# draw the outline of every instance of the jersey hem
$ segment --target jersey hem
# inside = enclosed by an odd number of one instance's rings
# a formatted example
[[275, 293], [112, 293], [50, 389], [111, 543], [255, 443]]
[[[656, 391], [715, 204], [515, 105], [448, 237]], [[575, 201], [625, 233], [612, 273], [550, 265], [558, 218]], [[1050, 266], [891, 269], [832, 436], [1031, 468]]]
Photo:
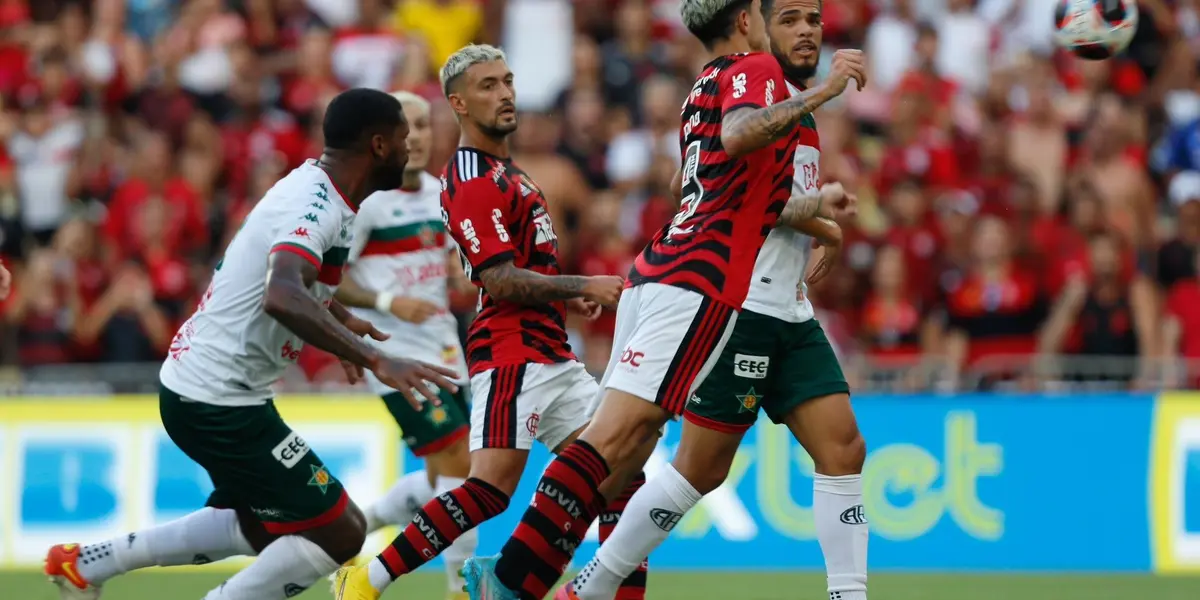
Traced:
[[245, 406], [255, 406], [269, 403], [275, 395], [269, 392], [259, 399], [251, 396], [243, 397], [233, 397], [225, 396], [218, 400], [213, 396], [211, 392], [183, 382], [176, 376], [166, 369], [162, 369], [160, 373], [159, 381], [162, 386], [186, 400], [209, 405], [234, 407]]
[[468, 366], [468, 377], [472, 378], [481, 373], [498, 368], [509, 366], [515, 366], [531, 364], [559, 364], [571, 362], [578, 362], [578, 359], [574, 353], [570, 353], [559, 360], [528, 360], [506, 361], [491, 361], [483, 362]]

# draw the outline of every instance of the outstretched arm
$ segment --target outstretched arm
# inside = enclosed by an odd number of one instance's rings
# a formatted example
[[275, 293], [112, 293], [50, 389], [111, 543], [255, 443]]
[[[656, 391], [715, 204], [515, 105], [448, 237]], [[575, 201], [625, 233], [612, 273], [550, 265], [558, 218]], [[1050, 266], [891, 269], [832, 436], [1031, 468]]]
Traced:
[[307, 258], [291, 252], [275, 252], [270, 255], [264, 301], [264, 311], [298, 336], [305, 342], [365, 368], [373, 369], [380, 360], [380, 353], [340, 323], [334, 315], [309, 294], [308, 288], [318, 278], [318, 268]]

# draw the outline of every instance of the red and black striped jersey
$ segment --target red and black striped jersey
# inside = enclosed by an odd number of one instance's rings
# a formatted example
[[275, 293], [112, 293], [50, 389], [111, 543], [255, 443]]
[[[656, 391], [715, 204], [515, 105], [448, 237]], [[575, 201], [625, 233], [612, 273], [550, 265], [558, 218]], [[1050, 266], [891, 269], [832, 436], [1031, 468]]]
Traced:
[[[465, 269], [473, 282], [483, 288], [477, 274], [491, 267], [510, 261], [517, 267], [548, 275], [559, 275], [557, 240], [543, 194], [537, 185], [509, 159], [495, 156], [473, 148], [461, 147], [451, 158], [441, 177], [442, 216], [447, 229], [459, 247]], [[576, 359], [567, 341], [565, 325], [565, 303], [557, 302], [535, 306], [497, 300], [481, 289], [478, 315], [469, 328], [466, 353], [470, 376], [500, 366], [533, 363], [557, 363]]]
[[773, 56], [765, 52], [721, 56], [706, 65], [683, 106], [680, 141], [683, 156], [681, 205], [673, 220], [657, 232], [635, 262], [626, 285], [631, 287], [652, 281], [691, 290], [739, 309], [746, 298], [756, 257], [790, 196], [793, 174], [792, 156], [799, 130], [771, 145], [738, 158], [730, 158], [721, 142], [722, 117], [737, 109], [766, 107], [790, 96], [781, 68]]

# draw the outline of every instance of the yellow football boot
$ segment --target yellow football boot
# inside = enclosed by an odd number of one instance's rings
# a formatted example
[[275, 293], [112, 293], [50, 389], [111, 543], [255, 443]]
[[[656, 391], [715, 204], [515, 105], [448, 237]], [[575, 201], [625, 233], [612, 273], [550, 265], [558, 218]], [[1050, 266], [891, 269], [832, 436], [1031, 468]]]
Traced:
[[332, 592], [335, 600], [379, 600], [380, 594], [370, 583], [367, 566], [342, 567], [333, 576]]

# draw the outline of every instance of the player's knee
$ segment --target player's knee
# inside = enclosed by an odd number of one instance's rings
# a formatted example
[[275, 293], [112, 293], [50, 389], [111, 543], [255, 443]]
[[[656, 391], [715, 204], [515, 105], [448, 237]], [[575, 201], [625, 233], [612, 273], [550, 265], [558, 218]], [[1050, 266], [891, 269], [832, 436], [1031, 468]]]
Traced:
[[729, 473], [729, 465], [702, 465], [697, 461], [686, 459], [681, 459], [677, 456], [672, 465], [681, 476], [701, 495], [706, 495], [715, 490], [723, 484]]
[[481, 480], [489, 484], [509, 497], [515, 492], [526, 464], [526, 455], [505, 449], [485, 449], [476, 450], [470, 454], [470, 464], [469, 477]]
[[615, 468], [634, 458], [647, 441], [658, 438], [658, 432], [668, 415], [662, 408], [626, 393], [610, 390], [580, 438], [594, 448], [609, 464], [609, 468]]
[[854, 428], [842, 435], [829, 439], [813, 457], [816, 471], [821, 474], [834, 476], [860, 474], [864, 465], [867, 452], [865, 441], [858, 429]]
[[238, 509], [236, 512], [238, 519], [239, 528], [243, 536], [254, 550], [257, 554], [265, 548], [279, 536], [269, 533], [265, 527], [255, 514], [248, 509]]
[[339, 564], [343, 564], [358, 556], [366, 539], [367, 531], [365, 515], [361, 511], [354, 503], [350, 502], [342, 514], [330, 523], [314, 529], [306, 531], [301, 534], [321, 548], [329, 557]]
[[454, 443], [448, 447], [432, 455], [425, 457], [428, 470], [431, 466], [438, 476], [458, 478], [465, 478], [469, 475], [471, 467], [471, 461], [466, 438]]

